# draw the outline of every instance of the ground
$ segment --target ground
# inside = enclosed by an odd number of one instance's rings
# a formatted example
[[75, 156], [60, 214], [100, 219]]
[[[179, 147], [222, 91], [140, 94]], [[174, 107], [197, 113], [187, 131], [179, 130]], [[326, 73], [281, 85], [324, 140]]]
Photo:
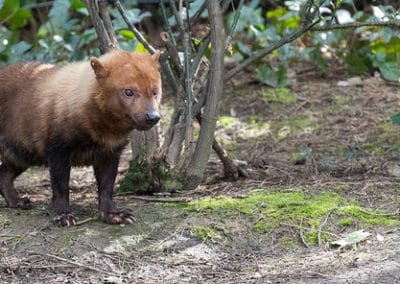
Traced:
[[[97, 216], [94, 180], [90, 168], [73, 169], [71, 180], [72, 207], [80, 219], [79, 226], [67, 228], [56, 227], [48, 221], [47, 206], [51, 196], [48, 174], [44, 169], [31, 169], [18, 178], [16, 185], [19, 192], [29, 196], [34, 202], [34, 209], [27, 211], [6, 208], [4, 200], [0, 198], [0, 282], [5, 283], [280, 283], [400, 283], [400, 196], [399, 127], [392, 124], [389, 117], [400, 111], [400, 86], [386, 82], [378, 75], [352, 78], [339, 69], [324, 75], [316, 69], [304, 67], [297, 71], [289, 89], [274, 90], [261, 85], [248, 76], [238, 78], [226, 87], [216, 138], [248, 173], [248, 177], [232, 182], [223, 179], [221, 166], [216, 156], [211, 158], [204, 183], [195, 190], [156, 198], [172, 202], [154, 202], [158, 199], [116, 194], [117, 204], [132, 211], [136, 219], [134, 225], [114, 226], [104, 224]], [[347, 245], [334, 246], [332, 241], [343, 240], [349, 233], [361, 231], [364, 237]], [[128, 149], [121, 160], [119, 181], [125, 172], [130, 155]]]

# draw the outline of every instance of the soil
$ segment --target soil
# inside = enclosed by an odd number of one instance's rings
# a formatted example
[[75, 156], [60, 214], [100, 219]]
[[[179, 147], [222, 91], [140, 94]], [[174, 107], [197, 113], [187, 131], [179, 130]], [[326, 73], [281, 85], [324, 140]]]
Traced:
[[[96, 195], [93, 175], [90, 168], [73, 169], [71, 180], [72, 210], [81, 218], [78, 226], [66, 228], [57, 227], [49, 222], [47, 208], [51, 195], [49, 178], [46, 169], [33, 168], [23, 174], [16, 182], [17, 191], [33, 200], [34, 209], [27, 211], [6, 208], [4, 200], [0, 198], [0, 283], [400, 283], [400, 228], [378, 225], [361, 226], [371, 234], [365, 241], [340, 249], [330, 247], [328, 243], [310, 246], [301, 241], [301, 232], [284, 226], [272, 233], [265, 235], [248, 230], [248, 219], [240, 216], [222, 223], [211, 215], [204, 216], [184, 213], [179, 206], [172, 206], [132, 196], [117, 194], [116, 199], [119, 205], [130, 210], [136, 218], [135, 224], [124, 226], [110, 226], [99, 220], [96, 208]], [[221, 114], [235, 118], [232, 124], [218, 128], [215, 136], [248, 173], [248, 177], [233, 181], [225, 181], [222, 176], [222, 166], [215, 156], [210, 159], [205, 181], [195, 191], [176, 193], [171, 197], [194, 200], [205, 197], [225, 195], [241, 198], [248, 195], [249, 191], [260, 188], [266, 191], [284, 191], [291, 188], [301, 188], [311, 194], [340, 189], [340, 195], [358, 202], [367, 209], [383, 209], [396, 218], [400, 218], [399, 174], [400, 164], [396, 139], [399, 129], [392, 125], [389, 131], [383, 132], [390, 124], [390, 116], [400, 111], [400, 86], [386, 82], [377, 75], [352, 79], [341, 70], [334, 70], [327, 75], [304, 65], [302, 70], [296, 70], [290, 88], [296, 99], [295, 103], [277, 103], [264, 98], [268, 88], [257, 83], [248, 75], [237, 78], [226, 88]], [[201, 240], [193, 231], [193, 227], [216, 223], [225, 231], [227, 238]], [[128, 148], [120, 164], [120, 179], [126, 170], [130, 155]], [[296, 238], [298, 246], [283, 246], [279, 241], [284, 237]], [[351, 230], [355, 231], [362, 225], [356, 224]], [[337, 230], [337, 237], [342, 236], [344, 232]]]

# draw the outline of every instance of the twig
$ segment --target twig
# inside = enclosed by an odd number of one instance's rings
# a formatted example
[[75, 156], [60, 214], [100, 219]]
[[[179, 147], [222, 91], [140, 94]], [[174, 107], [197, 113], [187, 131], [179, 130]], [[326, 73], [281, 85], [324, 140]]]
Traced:
[[169, 4], [170, 6], [176, 21], [178, 29], [182, 35], [184, 29], [183, 27], [183, 23], [180, 14], [179, 14], [175, 4], [175, 1], [171, 0], [169, 0]]
[[115, 273], [110, 272], [86, 265], [81, 263], [69, 260], [65, 258], [60, 257], [55, 255], [45, 253], [35, 252], [31, 252], [33, 251], [29, 252], [27, 252], [31, 255], [38, 255], [55, 259], [84, 269], [90, 270], [104, 274], [111, 275], [115, 275]]
[[78, 226], [79, 226], [92, 221], [98, 219], [96, 218], [91, 217], [78, 221], [76, 221], [75, 225]]
[[116, 6], [124, 21], [127, 25], [130, 30], [134, 33], [136, 37], [151, 54], [153, 54], [157, 51], [156, 50], [144, 37], [139, 30], [136, 29], [136, 28], [129, 19], [126, 12], [124, 8], [121, 4], [119, 0], [113, 0], [115, 6]]
[[303, 225], [303, 219], [302, 217], [300, 224], [299, 235], [301, 240], [303, 244], [306, 248], [310, 248], [305, 239], [302, 228], [303, 228], [302, 223]]
[[357, 28], [362, 27], [371, 27], [375, 26], [382, 27], [400, 27], [400, 21], [389, 21], [385, 22], [381, 21], [371, 21], [367, 22], [357, 22], [341, 24], [330, 24], [319, 26], [315, 26], [310, 30], [313, 31], [327, 31], [339, 29]]
[[190, 202], [194, 200], [193, 198], [173, 198], [175, 197], [168, 198], [154, 197], [136, 196], [129, 196], [129, 198], [148, 202], [167, 203], [186, 203]]
[[308, 31], [319, 22], [319, 19], [305, 25], [298, 29], [284, 36], [279, 40], [275, 41], [265, 48], [261, 50], [254, 52], [252, 56], [251, 56], [235, 67], [230, 70], [226, 75], [224, 79], [226, 81], [230, 80], [233, 77], [247, 67], [252, 64], [256, 61], [261, 58], [282, 46], [288, 43], [293, 41]]
[[113, 48], [111, 39], [110, 38], [109, 34], [107, 31], [103, 21], [99, 15], [97, 9], [96, 4], [94, 0], [84, 0], [88, 10], [95, 29], [98, 36], [100, 50], [103, 54]]
[[396, 212], [386, 213], [378, 213], [370, 212], [361, 208], [356, 208], [360, 211], [366, 214], [376, 216], [393, 216], [400, 215], [400, 210], [394, 211]]
[[160, 34], [160, 38], [164, 45], [167, 50], [168, 54], [172, 60], [174, 65], [174, 66], [178, 72], [178, 73], [181, 77], [183, 73], [182, 65], [179, 59], [178, 51], [176, 46], [173, 42], [173, 38], [174, 39], [169, 33], [165, 32], [161, 32]]
[[110, 15], [107, 9], [107, 4], [106, 0], [99, 0], [98, 3], [99, 10], [99, 14], [102, 20], [104, 28], [108, 35], [110, 40], [110, 48], [114, 48], [118, 47], [118, 43], [113, 26]]
[[321, 246], [321, 233], [323, 228], [327, 222], [329, 217], [332, 213], [334, 211], [339, 208], [332, 208], [328, 211], [327, 215], [326, 215], [324, 220], [320, 225], [318, 229], [318, 236], [317, 234], [318, 240], [318, 245]]

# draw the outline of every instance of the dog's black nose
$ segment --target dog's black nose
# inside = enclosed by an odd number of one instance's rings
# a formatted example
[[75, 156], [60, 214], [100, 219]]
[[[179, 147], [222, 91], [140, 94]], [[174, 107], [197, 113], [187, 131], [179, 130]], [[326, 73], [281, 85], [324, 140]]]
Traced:
[[152, 111], [154, 112], [147, 113], [145, 116], [146, 122], [150, 124], [156, 124], [160, 119], [160, 114], [156, 111]]

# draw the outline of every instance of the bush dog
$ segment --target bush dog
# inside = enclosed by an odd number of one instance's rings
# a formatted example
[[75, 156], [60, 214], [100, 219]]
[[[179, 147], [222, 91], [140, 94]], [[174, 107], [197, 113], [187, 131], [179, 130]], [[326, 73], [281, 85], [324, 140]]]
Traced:
[[158, 68], [159, 52], [152, 55], [145, 53], [135, 53], [119, 50], [115, 50], [98, 58], [93, 57], [89, 62], [80, 62], [59, 66], [33, 62], [19, 63], [0, 69], [0, 192], [9, 207], [28, 209], [32, 206], [29, 199], [19, 197], [13, 185], [14, 179], [30, 166], [41, 165], [48, 166], [53, 196], [49, 209], [51, 219], [57, 224], [64, 226], [76, 225], [76, 218], [69, 208], [69, 180], [71, 167], [89, 165], [93, 167], [98, 189], [98, 205], [102, 218], [109, 224], [129, 224], [134, 220], [131, 214], [116, 207], [112, 195], [120, 156], [131, 130], [148, 130], [160, 120], [158, 109], [161, 97], [161, 78]]

